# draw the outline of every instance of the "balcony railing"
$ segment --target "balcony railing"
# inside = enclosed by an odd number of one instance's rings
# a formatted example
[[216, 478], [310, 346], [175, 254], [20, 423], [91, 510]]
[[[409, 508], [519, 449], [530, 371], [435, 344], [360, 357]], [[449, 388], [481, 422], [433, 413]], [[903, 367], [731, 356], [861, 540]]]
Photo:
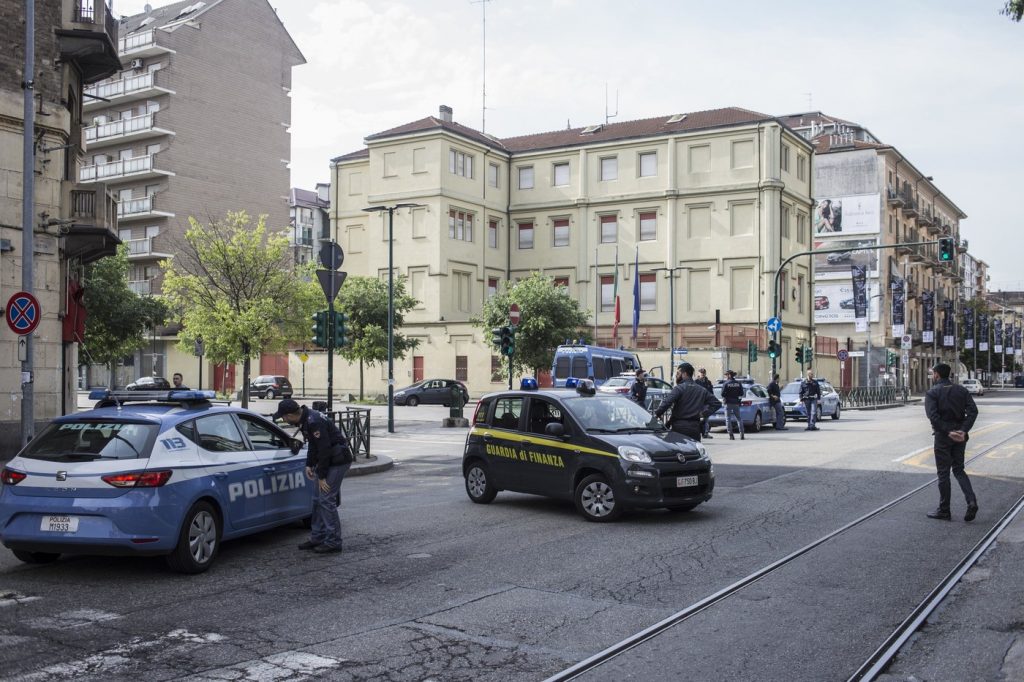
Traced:
[[120, 38], [118, 42], [118, 50], [119, 54], [124, 54], [130, 51], [135, 51], [156, 45], [156, 36], [154, 30], [134, 33]]
[[146, 238], [134, 239], [128, 240], [129, 256], [145, 256], [152, 255], [153, 252], [151, 236]]
[[137, 280], [137, 281], [128, 281], [129, 289], [136, 294], [142, 296], [148, 296], [152, 294], [152, 280]]
[[[150, 173], [154, 171], [154, 154], [126, 159], [121, 159], [107, 163], [83, 166], [80, 170], [80, 182], [87, 182]], [[169, 174], [158, 171], [154, 174]]]
[[112, 99], [150, 91], [157, 87], [155, 73], [141, 73], [120, 78], [112, 81], [102, 82], [89, 86], [85, 90], [85, 94], [97, 98]]
[[903, 202], [903, 198], [897, 190], [890, 186], [886, 188], [886, 197], [888, 202], [892, 203], [897, 206], [901, 206]]
[[143, 198], [123, 200], [118, 203], [118, 214], [119, 218], [129, 217], [137, 215], [150, 213], [153, 209], [153, 196], [141, 197]]
[[84, 129], [85, 138], [87, 142], [98, 142], [113, 138], [126, 136], [138, 133], [150, 132], [155, 130], [154, 119], [154, 114], [143, 115], [89, 126]]

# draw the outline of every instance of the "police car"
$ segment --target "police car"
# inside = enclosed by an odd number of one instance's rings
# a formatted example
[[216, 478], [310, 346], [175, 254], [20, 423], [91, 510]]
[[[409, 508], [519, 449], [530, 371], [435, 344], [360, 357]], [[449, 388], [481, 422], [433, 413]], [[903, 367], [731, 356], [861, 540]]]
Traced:
[[589, 521], [612, 521], [628, 508], [664, 508], [687, 511], [712, 498], [714, 479], [713, 465], [702, 444], [671, 431], [640, 406], [613, 394], [599, 394], [589, 380], [580, 380], [575, 390], [538, 390], [534, 379], [524, 379], [520, 390], [488, 394], [479, 401], [464, 450], [463, 469], [467, 494], [474, 503], [491, 503], [499, 491], [506, 490], [573, 500], [579, 513]]
[[110, 392], [103, 390], [89, 394], [97, 402], [96, 409], [56, 418], [0, 472], [0, 541], [25, 563], [52, 563], [60, 554], [165, 555], [170, 568], [185, 573], [200, 573], [211, 566], [223, 541], [310, 517], [313, 487], [304, 476], [305, 457], [299, 442], [258, 414], [241, 408], [212, 404], [213, 391]]

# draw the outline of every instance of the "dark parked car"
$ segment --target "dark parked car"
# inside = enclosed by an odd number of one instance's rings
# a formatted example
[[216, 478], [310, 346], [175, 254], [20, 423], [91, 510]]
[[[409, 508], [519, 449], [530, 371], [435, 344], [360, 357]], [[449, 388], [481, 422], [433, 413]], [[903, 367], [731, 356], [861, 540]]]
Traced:
[[394, 401], [396, 405], [415, 406], [419, 404], [436, 404], [450, 406], [452, 386], [456, 386], [461, 390], [464, 404], [468, 402], [469, 396], [466, 386], [461, 382], [455, 380], [439, 379], [433, 379], [420, 382], [394, 392]]
[[163, 377], [144, 376], [139, 378], [134, 382], [127, 385], [125, 390], [153, 391], [151, 390], [169, 390], [171, 386], [167, 379]]
[[832, 253], [827, 255], [826, 260], [829, 265], [834, 265], [841, 264], [845, 262], [852, 261], [854, 253], [847, 251], [849, 252]]
[[279, 397], [290, 398], [293, 394], [293, 389], [287, 377], [279, 375], [260, 375], [251, 381], [250, 386], [250, 394], [255, 395], [261, 398], [272, 399]]
[[840, 308], [845, 309], [855, 309], [855, 298], [850, 298], [844, 300], [840, 302]]

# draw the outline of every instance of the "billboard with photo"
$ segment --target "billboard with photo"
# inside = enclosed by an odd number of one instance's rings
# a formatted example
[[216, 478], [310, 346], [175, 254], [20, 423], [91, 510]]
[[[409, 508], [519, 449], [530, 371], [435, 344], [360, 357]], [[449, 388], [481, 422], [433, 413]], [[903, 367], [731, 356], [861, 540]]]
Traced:
[[850, 278], [850, 266], [857, 265], [867, 269], [871, 277], [878, 277], [879, 258], [877, 250], [865, 250], [866, 247], [877, 246], [878, 242], [877, 238], [863, 239], [815, 241], [813, 246], [814, 250], [823, 249], [846, 249], [839, 252], [814, 254], [814, 271], [816, 280], [831, 279], [841, 279]]
[[879, 233], [881, 225], [881, 199], [878, 193], [818, 199], [814, 213], [814, 232], [818, 236]]
[[[815, 324], [839, 323], [855, 323], [855, 300], [852, 280], [848, 277], [846, 282], [841, 282], [815, 285], [814, 308], [814, 318]], [[872, 324], [879, 322], [879, 311], [878, 282], [869, 282], [869, 318]]]

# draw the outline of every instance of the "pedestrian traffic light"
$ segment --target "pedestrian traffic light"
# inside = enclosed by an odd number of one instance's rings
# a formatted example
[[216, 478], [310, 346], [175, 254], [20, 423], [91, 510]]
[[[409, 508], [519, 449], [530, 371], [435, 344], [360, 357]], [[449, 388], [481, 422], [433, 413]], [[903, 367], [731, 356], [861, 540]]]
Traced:
[[773, 359], [777, 358], [780, 354], [780, 349], [779, 345], [776, 341], [772, 340], [768, 342], [768, 356]]
[[948, 262], [953, 260], [954, 254], [954, 239], [947, 237], [938, 239], [939, 247], [939, 260], [942, 262]]
[[500, 330], [500, 350], [502, 355], [509, 356], [513, 356], [515, 349], [515, 345], [514, 330], [509, 326], [503, 326]]
[[333, 348], [342, 348], [348, 344], [345, 323], [349, 317], [347, 315], [335, 310], [334, 315], [333, 329], [334, 339]]
[[804, 362], [804, 351], [803, 347], [797, 347], [794, 352], [794, 358], [796, 362], [802, 365]]
[[313, 323], [312, 328], [313, 338], [311, 339], [312, 343], [320, 347], [327, 347], [328, 343], [327, 335], [328, 331], [327, 325], [328, 311], [318, 311], [312, 317]]
[[813, 349], [810, 347], [804, 347], [804, 360], [805, 364], [811, 364], [813, 360]]
[[498, 350], [502, 349], [503, 339], [503, 327], [492, 328], [492, 343]]

